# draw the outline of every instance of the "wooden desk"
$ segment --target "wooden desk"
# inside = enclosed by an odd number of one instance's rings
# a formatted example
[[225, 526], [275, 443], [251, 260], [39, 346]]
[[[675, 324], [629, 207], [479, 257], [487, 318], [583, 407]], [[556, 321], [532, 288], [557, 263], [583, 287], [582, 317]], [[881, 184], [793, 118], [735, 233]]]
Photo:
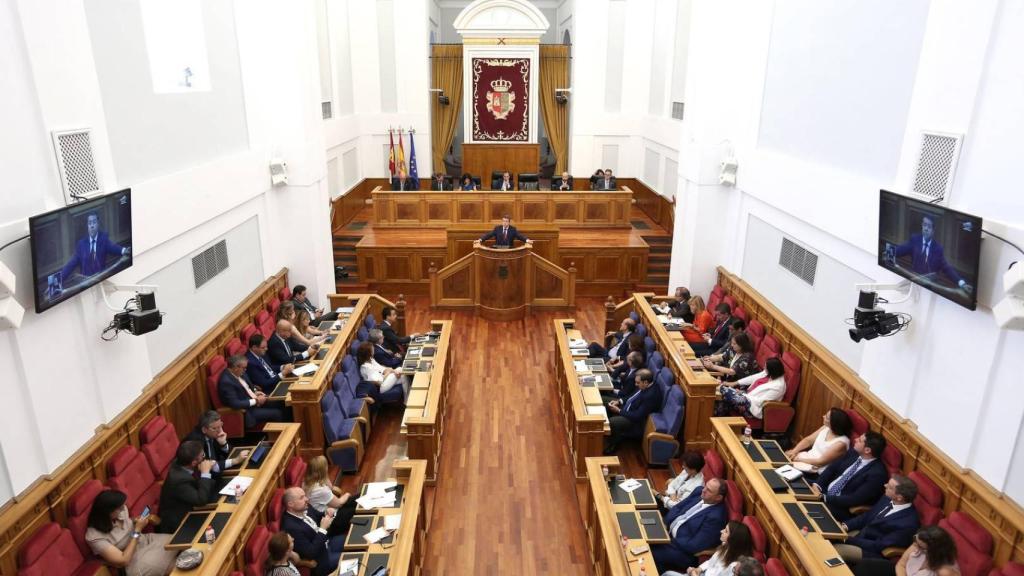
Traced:
[[[631, 517], [636, 518], [636, 526], [640, 531], [633, 531], [634, 536], [647, 536], [646, 526], [642, 525], [637, 514], [654, 514], [661, 525], [653, 528], [667, 536], [667, 530], [657, 510], [638, 510], [629, 504], [614, 504], [601, 466], [607, 466], [610, 474], [616, 474], [620, 466], [618, 457], [588, 457], [585, 462], [587, 486], [584, 520], [594, 573], [606, 576], [634, 576], [639, 574], [638, 558], [642, 558], [648, 575], [659, 574], [650, 550], [637, 556], [623, 548], [621, 522]], [[642, 538], [628, 539], [628, 549], [668, 541], [664, 536], [649, 540]]]
[[360, 557], [360, 569], [359, 576], [368, 576], [367, 563], [375, 564], [386, 563], [389, 576], [407, 576], [419, 574], [423, 558], [428, 518], [426, 512], [426, 501], [424, 497], [425, 477], [427, 462], [422, 460], [403, 460], [394, 463], [395, 480], [404, 487], [404, 492], [397, 508], [376, 510], [374, 515], [365, 516], [373, 519], [373, 526], [382, 525], [383, 520], [382, 516], [401, 513], [402, 517], [398, 530], [391, 535], [391, 542], [355, 545], [359, 550], [346, 550], [341, 559]]
[[[233, 571], [244, 569], [243, 549], [255, 526], [265, 521], [267, 507], [275, 489], [284, 486], [283, 475], [285, 464], [297, 451], [299, 440], [299, 424], [289, 423], [268, 423], [264, 429], [272, 444], [259, 469], [246, 469], [243, 464], [237, 475], [253, 477], [253, 481], [238, 503], [229, 503], [224, 497], [219, 501], [193, 539], [191, 546], [204, 552], [204, 560], [197, 569], [187, 571], [175, 570], [172, 574], [180, 576], [190, 575], [223, 576]], [[215, 514], [226, 514], [230, 516], [213, 545], [206, 544], [203, 536], [206, 526]]]
[[[570, 453], [573, 459], [577, 481], [583, 481], [586, 477], [586, 462], [589, 457], [596, 457], [602, 455], [604, 437], [609, 431], [607, 414], [600, 414], [589, 414], [580, 380], [573, 366], [574, 359], [569, 348], [570, 330], [576, 337], [580, 337], [579, 331], [574, 329], [575, 319], [554, 319], [555, 346], [554, 351], [554, 359], [556, 383], [560, 398], [560, 404], [568, 441]], [[600, 405], [600, 397], [595, 398], [591, 397], [590, 401]]]
[[769, 462], [755, 463], [742, 444], [740, 437], [747, 422], [741, 417], [712, 418], [714, 446], [721, 456], [726, 466], [728, 477], [735, 482], [744, 496], [746, 513], [755, 515], [763, 527], [768, 540], [768, 555], [780, 558], [792, 576], [850, 576], [852, 573], [846, 564], [831, 568], [824, 564], [824, 560], [839, 556], [827, 538], [838, 539], [844, 535], [835, 533], [823, 535], [817, 523], [812, 520], [808, 526], [811, 531], [805, 538], [801, 533], [801, 529], [790, 515], [790, 509], [796, 508], [805, 510], [806, 502], [798, 502], [792, 494], [775, 494], [762, 475], [761, 470], [772, 467]]
[[[400, 433], [406, 437], [409, 458], [423, 460], [427, 463], [426, 474], [427, 485], [435, 485], [437, 479], [439, 459], [447, 405], [448, 383], [450, 377], [453, 354], [451, 348], [452, 320], [431, 321], [431, 331], [439, 333], [437, 342], [423, 345], [435, 349], [430, 372], [417, 372], [414, 377]], [[411, 342], [410, 349], [421, 345]]]
[[484, 224], [497, 225], [506, 214], [511, 216], [513, 223], [520, 227], [532, 224], [555, 224], [563, 226], [601, 228], [630, 228], [629, 214], [633, 196], [630, 190], [610, 192], [568, 191], [481, 192], [383, 191], [376, 188], [372, 193], [374, 213], [374, 227], [446, 227], [456, 224]]

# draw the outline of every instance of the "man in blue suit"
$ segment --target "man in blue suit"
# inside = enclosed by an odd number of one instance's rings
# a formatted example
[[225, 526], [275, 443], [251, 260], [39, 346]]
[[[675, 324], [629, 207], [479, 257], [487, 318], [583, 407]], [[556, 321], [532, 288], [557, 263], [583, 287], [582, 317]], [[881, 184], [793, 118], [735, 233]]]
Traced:
[[324, 576], [336, 570], [344, 546], [345, 534], [340, 533], [332, 537], [327, 534], [334, 520], [333, 510], [328, 508], [328, 514], [322, 514], [309, 505], [308, 498], [303, 489], [298, 487], [290, 487], [282, 495], [285, 511], [281, 517], [280, 528], [292, 537], [294, 550], [303, 560], [315, 560], [317, 565], [312, 574], [319, 576]]
[[674, 570], [685, 573], [687, 569], [698, 565], [697, 553], [717, 546], [720, 542], [720, 533], [727, 523], [728, 515], [724, 501], [727, 494], [727, 485], [720, 479], [714, 478], [707, 481], [701, 491], [694, 490], [687, 498], [670, 509], [665, 519], [671, 539], [670, 543], [650, 546], [658, 571]]
[[490, 232], [482, 236], [478, 241], [482, 243], [490, 239], [495, 239], [495, 247], [503, 246], [511, 248], [516, 239], [528, 245], [533, 245], [531, 241], [520, 233], [511, 223], [510, 216], [506, 215], [502, 219], [502, 224], [496, 227]]
[[946, 276], [952, 284], [968, 294], [973, 292], [973, 286], [967, 283], [952, 265], [945, 260], [943, 246], [933, 238], [934, 226], [934, 218], [930, 215], [923, 215], [922, 220], [922, 233], [912, 235], [906, 243], [896, 246], [887, 243], [886, 257], [893, 266], [897, 257], [911, 255], [911, 269], [917, 274], [924, 276], [931, 281], [937, 283], [940, 275]]
[[627, 317], [622, 321], [619, 332], [607, 332], [605, 335], [605, 346], [602, 346], [596, 342], [591, 342], [588, 347], [588, 356], [591, 358], [601, 358], [607, 362], [625, 355], [628, 350], [628, 340], [630, 336], [636, 332], [636, 322], [632, 319]]
[[400, 367], [403, 362], [403, 356], [398, 352], [393, 352], [384, 346], [384, 338], [382, 330], [376, 328], [369, 331], [368, 341], [373, 344], [373, 357], [375, 361], [385, 367], [394, 369]]
[[828, 466], [812, 485], [813, 490], [822, 495], [827, 506], [835, 518], [840, 521], [846, 521], [852, 517], [851, 508], [861, 506], [872, 505], [882, 494], [884, 484], [888, 476], [886, 468], [880, 457], [886, 448], [886, 440], [880, 433], [870, 431], [856, 438], [853, 447], [844, 458]]
[[261, 333], [254, 333], [247, 342], [249, 347], [246, 356], [247, 362], [246, 375], [251, 383], [263, 391], [272, 391], [281, 380], [291, 375], [293, 364], [276, 365], [267, 357], [268, 343]]
[[238, 355], [228, 358], [228, 367], [222, 372], [218, 382], [218, 395], [222, 404], [234, 409], [245, 410], [245, 424], [246, 428], [252, 428], [263, 422], [277, 422], [286, 421], [283, 403], [268, 401], [266, 394], [253, 387], [249, 382], [245, 374], [248, 362], [245, 356]]
[[907, 547], [912, 543], [913, 537], [920, 527], [919, 517], [913, 503], [918, 491], [917, 487], [913, 480], [901, 475], [893, 475], [885, 485], [885, 494], [872, 509], [845, 522], [843, 527], [850, 535], [843, 544], [835, 544], [836, 549], [847, 564], [854, 565], [858, 563], [864, 558], [882, 558], [882, 551], [889, 547]]
[[88, 213], [87, 218], [87, 237], [78, 240], [72, 257], [64, 266], [61, 271], [61, 278], [66, 281], [72, 272], [77, 268], [83, 276], [91, 276], [101, 272], [107, 268], [107, 256], [118, 257], [129, 255], [130, 248], [122, 247], [110, 240], [106, 233], [99, 230], [99, 221], [97, 213]]
[[648, 416], [659, 409], [662, 403], [661, 389], [653, 384], [653, 375], [649, 369], [641, 369], [636, 372], [635, 379], [637, 391], [627, 398], [610, 401], [606, 406], [609, 416], [610, 437], [604, 452], [607, 455], [613, 454], [622, 440], [626, 438], [636, 438], [642, 436]]
[[643, 367], [643, 357], [640, 352], [632, 351], [626, 357], [626, 361], [613, 371], [612, 375], [613, 385], [616, 389], [609, 395], [609, 399], [620, 399], [628, 398], [636, 392], [636, 378], [637, 372]]

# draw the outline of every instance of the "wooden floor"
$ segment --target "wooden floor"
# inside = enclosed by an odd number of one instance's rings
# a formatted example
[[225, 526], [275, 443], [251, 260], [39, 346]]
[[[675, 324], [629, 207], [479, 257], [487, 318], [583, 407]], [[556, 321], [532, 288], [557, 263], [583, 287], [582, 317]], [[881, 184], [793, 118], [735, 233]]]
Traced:
[[[429, 575], [476, 574], [499, 575], [545, 574], [578, 575], [592, 574], [579, 504], [584, 489], [572, 476], [565, 432], [559, 413], [553, 373], [554, 338], [550, 321], [557, 317], [574, 317], [585, 335], [594, 339], [603, 333], [605, 307], [600, 299], [579, 299], [576, 314], [540, 313], [518, 322], [490, 322], [462, 312], [431, 311], [427, 297], [408, 298], [408, 331], [425, 331], [431, 319], [454, 319], [453, 347], [455, 366], [450, 386], [448, 414], [437, 486], [427, 491], [430, 524], [428, 532], [423, 574]], [[394, 458], [405, 457], [405, 447], [398, 429], [402, 412], [391, 408], [379, 416], [359, 475], [343, 477], [341, 486], [352, 490], [359, 482], [387, 478]], [[635, 446], [626, 446], [619, 451], [630, 475], [643, 477], [646, 473]]]

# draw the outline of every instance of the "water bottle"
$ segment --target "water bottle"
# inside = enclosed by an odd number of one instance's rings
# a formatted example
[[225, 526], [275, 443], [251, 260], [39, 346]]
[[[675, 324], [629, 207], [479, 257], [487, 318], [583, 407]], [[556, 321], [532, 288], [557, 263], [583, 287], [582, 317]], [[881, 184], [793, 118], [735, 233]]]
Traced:
[[644, 564], [644, 559], [642, 556], [638, 558], [638, 566], [639, 570], [638, 572], [639, 576], [647, 576], [646, 568]]
[[750, 426], [746, 426], [743, 431], [742, 442], [744, 446], [750, 445], [752, 440], [752, 430]]
[[240, 499], [242, 494], [242, 490], [240, 485], [236, 484], [234, 488], [234, 497], [237, 503]]
[[809, 533], [809, 528], [805, 525], [801, 527], [801, 533], [804, 538], [807, 538]]
[[205, 542], [209, 545], [213, 545], [216, 539], [216, 534], [214, 529], [212, 526], [208, 526], [205, 532]]
[[628, 539], [625, 535], [621, 535], [621, 542], [624, 552], [628, 549], [629, 543]]
[[609, 469], [607, 465], [602, 465], [601, 469], [604, 478], [607, 482], [609, 475]]

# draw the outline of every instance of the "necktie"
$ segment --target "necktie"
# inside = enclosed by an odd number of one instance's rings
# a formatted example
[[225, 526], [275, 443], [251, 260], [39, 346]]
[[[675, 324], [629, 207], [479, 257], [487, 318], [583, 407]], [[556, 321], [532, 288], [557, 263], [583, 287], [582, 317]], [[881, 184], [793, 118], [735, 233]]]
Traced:
[[273, 377], [274, 375], [273, 371], [269, 365], [265, 360], [263, 356], [258, 356], [259, 359], [262, 365], [265, 369], [268, 375], [269, 376]]
[[251, 399], [256, 400], [257, 398], [243, 378], [237, 377], [238, 380]]
[[643, 390], [639, 390], [631, 396], [627, 401], [623, 409], [623, 411], [628, 411], [629, 408], [632, 402], [639, 396], [642, 391]]
[[508, 228], [503, 228], [503, 237], [506, 241], [508, 237]]
[[698, 502], [680, 517], [675, 520], [672, 524], [670, 531], [673, 537], [675, 537], [679, 527], [702, 509], [703, 502]]
[[894, 505], [890, 502], [876, 517], [876, 519], [880, 519], [885, 517], [888, 513], [892, 511]]
[[857, 458], [854, 464], [848, 467], [840, 477], [831, 484], [828, 488], [827, 494], [830, 496], [834, 496], [839, 495], [845, 486], [863, 464], [863, 459]]

